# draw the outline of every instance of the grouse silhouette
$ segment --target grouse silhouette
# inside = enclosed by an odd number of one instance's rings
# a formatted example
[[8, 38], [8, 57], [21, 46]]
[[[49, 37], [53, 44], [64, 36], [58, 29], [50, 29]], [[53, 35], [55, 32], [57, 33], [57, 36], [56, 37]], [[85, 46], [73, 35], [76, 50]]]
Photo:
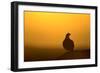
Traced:
[[71, 40], [69, 36], [72, 34], [68, 33], [67, 33], [65, 38], [63, 42], [63, 45], [64, 49], [71, 52], [74, 51], [74, 44], [73, 40]]

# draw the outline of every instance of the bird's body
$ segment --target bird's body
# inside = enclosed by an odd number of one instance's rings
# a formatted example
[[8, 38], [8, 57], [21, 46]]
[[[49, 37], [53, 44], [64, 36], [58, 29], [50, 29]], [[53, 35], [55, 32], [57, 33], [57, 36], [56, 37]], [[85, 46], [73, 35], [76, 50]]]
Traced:
[[69, 37], [69, 35], [67, 35], [63, 42], [63, 46], [65, 50], [72, 51], [74, 50], [74, 43]]

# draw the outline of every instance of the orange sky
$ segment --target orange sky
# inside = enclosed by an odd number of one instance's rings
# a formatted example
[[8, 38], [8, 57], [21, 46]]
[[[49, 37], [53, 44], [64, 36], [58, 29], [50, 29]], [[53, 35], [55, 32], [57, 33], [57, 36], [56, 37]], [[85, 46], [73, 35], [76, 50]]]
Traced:
[[61, 13], [45, 12], [37, 12], [25, 11], [24, 14], [24, 42], [25, 46], [29, 46], [33, 47], [31, 46], [40, 47], [44, 47], [59, 48], [57, 47], [61, 48], [63, 47], [62, 44], [63, 41], [67, 32], [70, 32], [71, 34], [70, 38], [74, 41], [75, 45], [75, 47], [76, 49], [81, 48], [89, 48], [90, 44], [90, 14], [80, 14], [76, 13], [78, 14], [72, 13]]

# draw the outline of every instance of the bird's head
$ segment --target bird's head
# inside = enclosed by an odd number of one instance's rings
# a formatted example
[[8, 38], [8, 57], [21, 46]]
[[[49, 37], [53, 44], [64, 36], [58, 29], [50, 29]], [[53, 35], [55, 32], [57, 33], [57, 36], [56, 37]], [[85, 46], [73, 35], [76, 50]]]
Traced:
[[66, 34], [66, 38], [70, 38], [68, 37], [72, 34], [68, 33]]

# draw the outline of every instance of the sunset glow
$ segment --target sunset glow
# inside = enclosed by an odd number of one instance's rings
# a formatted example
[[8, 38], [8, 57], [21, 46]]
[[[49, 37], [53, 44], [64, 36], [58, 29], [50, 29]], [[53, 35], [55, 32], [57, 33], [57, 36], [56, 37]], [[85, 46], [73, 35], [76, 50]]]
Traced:
[[25, 11], [24, 14], [24, 40], [25, 46], [38, 47], [38, 46], [41, 47], [48, 47], [52, 49], [53, 48], [62, 48], [62, 42], [64, 39], [67, 32], [70, 32], [71, 34], [70, 38], [74, 41], [75, 45], [75, 49], [88, 48], [90, 47], [90, 15], [88, 14], [83, 14], [65, 13], [49, 12], [37, 12]]

